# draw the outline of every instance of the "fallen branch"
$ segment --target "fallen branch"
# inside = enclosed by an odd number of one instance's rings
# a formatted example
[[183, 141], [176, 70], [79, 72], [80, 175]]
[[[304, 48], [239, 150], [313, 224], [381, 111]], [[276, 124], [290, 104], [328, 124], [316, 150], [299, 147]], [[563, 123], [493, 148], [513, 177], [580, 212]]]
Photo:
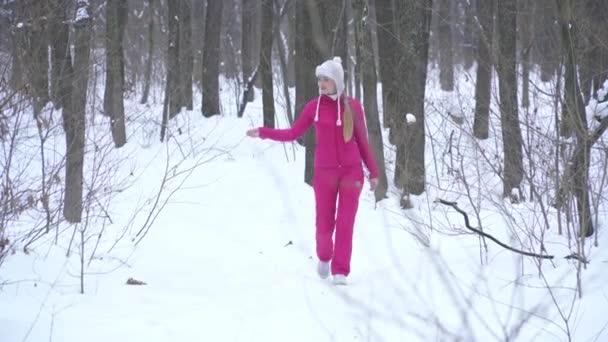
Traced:
[[476, 233], [493, 241], [504, 248], [514, 252], [520, 254], [533, 257], [545, 259], [552, 259], [555, 257], [552, 255], [543, 255], [524, 251], [508, 246], [492, 236], [480, 230], [474, 228], [470, 226], [470, 222], [467, 213], [458, 207], [456, 202], [451, 202], [443, 200], [438, 198], [433, 202], [438, 203], [454, 207], [453, 208], [464, 216], [465, 226], [470, 230]]

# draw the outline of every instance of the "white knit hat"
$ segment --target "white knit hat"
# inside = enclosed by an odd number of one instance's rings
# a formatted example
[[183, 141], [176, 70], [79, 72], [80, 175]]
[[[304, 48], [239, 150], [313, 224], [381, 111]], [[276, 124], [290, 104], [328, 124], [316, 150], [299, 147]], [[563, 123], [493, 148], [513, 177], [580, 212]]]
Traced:
[[332, 59], [328, 60], [324, 62], [320, 65], [316, 67], [315, 73], [316, 77], [325, 76], [330, 78], [335, 81], [338, 98], [344, 91], [344, 72], [341, 59], [338, 55]]
[[[315, 73], [316, 77], [324, 76], [332, 79], [335, 83], [338, 102], [338, 118], [336, 123], [339, 127], [341, 125], [340, 112], [340, 103], [339, 99], [342, 94], [344, 90], [344, 71], [342, 65], [342, 59], [338, 56], [336, 56], [331, 59], [324, 62], [316, 67]], [[318, 121], [318, 116], [319, 104], [321, 99], [319, 95], [316, 111], [315, 117], [315, 121]]]

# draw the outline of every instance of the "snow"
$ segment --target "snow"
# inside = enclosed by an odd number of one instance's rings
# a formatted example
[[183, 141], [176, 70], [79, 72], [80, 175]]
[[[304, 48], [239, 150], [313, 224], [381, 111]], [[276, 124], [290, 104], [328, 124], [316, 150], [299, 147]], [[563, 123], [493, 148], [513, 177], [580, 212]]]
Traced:
[[602, 86], [598, 89], [597, 94], [597, 98], [592, 97], [586, 107], [587, 116], [593, 115], [598, 121], [602, 121], [604, 118], [608, 117], [608, 80], [606, 80]]
[[[135, 223], [112, 252], [100, 252], [86, 269], [84, 294], [80, 294], [78, 242], [66, 258], [69, 236], [53, 245], [50, 235], [26, 255], [18, 249], [5, 260], [0, 273], [0, 304], [0, 325], [3, 341], [245, 341], [503, 341], [510, 332], [519, 332], [513, 341], [567, 341], [560, 312], [568, 313], [572, 341], [608, 340], [605, 313], [608, 308], [605, 235], [601, 226], [599, 248], [584, 247], [591, 262], [582, 273], [583, 298], [576, 298], [576, 262], [562, 258], [570, 253], [566, 237], [557, 235], [555, 229], [544, 231], [545, 247], [556, 259], [543, 262], [542, 276], [535, 261], [507, 251], [487, 240], [488, 255], [483, 253], [483, 243], [474, 235], [466, 234], [462, 216], [450, 208], [432, 202], [438, 197], [453, 201], [470, 214], [471, 225], [480, 226], [466, 197], [456, 194], [464, 191], [447, 172], [432, 167], [433, 147], [438, 156], [447, 148], [449, 132], [455, 129], [439, 108], [428, 113], [427, 176], [430, 182], [440, 181], [421, 196], [409, 196], [414, 208], [404, 211], [399, 208], [400, 190], [390, 187], [389, 198], [377, 203], [366, 185], [362, 194], [355, 229], [352, 268], [348, 286], [337, 287], [316, 275], [314, 232], [314, 193], [303, 181], [304, 148], [294, 143], [284, 144], [246, 137], [245, 130], [262, 124], [262, 106], [259, 88], [254, 103], [249, 103], [242, 119], [236, 118], [233, 83], [222, 80], [224, 115], [205, 118], [200, 115], [200, 97], [195, 100], [194, 111], [183, 111], [170, 123], [172, 133], [180, 127], [184, 134], [174, 134], [166, 145], [158, 142], [158, 123], [163, 101], [139, 106], [136, 97], [126, 100], [130, 131], [128, 144], [112, 156], [123, 159], [124, 173], [134, 172], [134, 184], [117, 195], [111, 208], [112, 222], [105, 229], [101, 251], [107, 251], [135, 214]], [[515, 222], [534, 223], [542, 220], [537, 203], [524, 202], [513, 206], [502, 201], [497, 179], [489, 172], [477, 183], [489, 186], [472, 199], [484, 204], [479, 214], [485, 231], [513, 246], [523, 244], [512, 233]], [[167, 165], [178, 178], [166, 186], [174, 192], [144, 238], [136, 245], [137, 233], [150, 209], [149, 199], [156, 193]], [[473, 154], [463, 162], [462, 177], [486, 171]], [[277, 107], [278, 127], [288, 126], [284, 110]], [[463, 150], [471, 147], [470, 137], [456, 134]], [[394, 150], [386, 147], [387, 166], [394, 162]], [[130, 277], [147, 283], [141, 286], [124, 284]], [[492, 151], [491, 141], [481, 141], [482, 147]], [[606, 209], [602, 208], [599, 221], [606, 221]], [[513, 215], [506, 220], [499, 208]], [[407, 122], [415, 122], [415, 117], [408, 112]], [[106, 132], [108, 125], [98, 125], [101, 132]], [[432, 81], [429, 89], [440, 89]], [[437, 93], [429, 92], [429, 103]]]
[[407, 123], [411, 125], [412, 124], [416, 122], [416, 118], [413, 114], [409, 113], [406, 114], [406, 119]]
[[86, 20], [90, 18], [90, 15], [88, 11], [89, 7], [89, 1], [87, 0], [79, 0], [77, 6], [77, 10], [75, 20], [76, 24], [77, 23], [81, 21]]

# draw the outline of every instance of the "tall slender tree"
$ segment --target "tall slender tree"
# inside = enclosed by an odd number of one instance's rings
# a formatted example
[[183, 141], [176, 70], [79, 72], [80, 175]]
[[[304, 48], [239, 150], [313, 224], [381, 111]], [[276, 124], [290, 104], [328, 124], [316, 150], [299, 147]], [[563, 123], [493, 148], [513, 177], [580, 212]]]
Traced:
[[179, 41], [180, 43], [179, 49], [180, 79], [181, 86], [180, 87], [181, 93], [180, 97], [182, 101], [181, 105], [189, 110], [193, 110], [193, 62], [192, 33], [191, 13], [192, 9], [192, 0], [180, 0], [180, 19], [179, 23], [180, 37]]
[[[382, 84], [383, 112], [383, 126], [390, 129], [390, 136], [394, 138], [394, 132], [392, 120], [395, 115], [397, 106], [396, 102], [395, 90], [399, 87], [394, 83], [397, 78], [395, 76], [395, 69], [396, 51], [399, 43], [395, 26], [394, 9], [392, 0], [375, 0], [377, 24], [376, 32], [378, 44], [379, 72], [380, 80]], [[395, 143], [394, 139], [389, 139], [391, 143]]]
[[106, 6], [106, 79], [104, 97], [104, 111], [106, 115], [110, 117], [110, 123], [112, 136], [116, 147], [122, 147], [126, 142], [124, 110], [124, 63], [123, 40], [127, 18], [127, 0], [108, 0]]
[[65, 186], [64, 207], [63, 211], [65, 219], [69, 222], [74, 223], [80, 222], [82, 217], [83, 172], [85, 149], [85, 113], [89, 74], [90, 58], [91, 24], [90, 5], [88, 0], [78, 0], [76, 10], [76, 16], [74, 20], [74, 59], [72, 83], [71, 102], [69, 110], [63, 110], [63, 121], [66, 139], [66, 169]]
[[513, 190], [519, 188], [523, 175], [522, 144], [522, 137], [518, 114], [516, 62], [516, 34], [517, 0], [499, 0], [498, 5], [498, 34], [499, 52], [498, 69], [501, 119], [504, 159], [503, 186], [503, 196], [507, 197], [512, 195]]
[[[402, 207], [410, 207], [409, 194], [421, 194], [425, 189], [425, 122], [424, 103], [426, 86], [430, 28], [432, 8], [432, 0], [414, 0], [406, 2], [396, 1], [396, 9], [397, 23], [400, 34], [400, 57], [396, 73], [400, 75], [408, 75], [402, 79], [403, 86], [399, 90], [398, 96], [399, 100], [400, 117], [395, 119], [398, 136], [395, 176], [395, 183], [404, 190], [401, 203]], [[412, 124], [406, 124], [405, 119], [406, 112], [415, 115], [416, 122]]]
[[[252, 75], [253, 68], [251, 56], [252, 54], [253, 26], [254, 0], [241, 0], [241, 24], [242, 28], [241, 37], [241, 51], [242, 79], [243, 83], [246, 84]], [[247, 101], [250, 102], [254, 100], [254, 92], [251, 91], [246, 93]]]
[[478, 32], [477, 53], [477, 66], [475, 92], [475, 113], [473, 129], [474, 136], [479, 139], [487, 139], [489, 135], [489, 117], [491, 98], [492, 61], [491, 54], [493, 37], [494, 13], [495, 0], [482, 0], [476, 2], [476, 11], [479, 22]]
[[567, 121], [566, 125], [576, 138], [576, 146], [571, 163], [571, 168], [566, 181], [573, 183], [571, 188], [576, 198], [579, 223], [579, 236], [584, 237], [593, 236], [594, 230], [590, 207], [589, 188], [589, 175], [590, 159], [592, 143], [587, 132], [588, 126], [584, 104], [579, 85], [577, 69], [577, 53], [573, 41], [576, 28], [573, 16], [573, 2], [569, 0], [556, 0], [559, 13], [559, 23], [562, 48], [565, 59], [565, 82], [564, 87], [565, 97], [562, 121]]
[[451, 11], [452, 7], [452, 0], [438, 0], [438, 12], [439, 54], [440, 81], [441, 89], [445, 91], [453, 91], [454, 87], [454, 69], [452, 29]]
[[208, 3], [205, 24], [205, 40], [203, 52], [203, 62], [202, 66], [203, 72], [202, 80], [203, 97], [202, 114], [207, 117], [220, 114], [219, 81], [220, 40], [223, 6], [223, 1], [209, 1]]
[[384, 153], [381, 127], [378, 113], [377, 94], [377, 81], [376, 70], [374, 60], [374, 50], [372, 46], [372, 36], [371, 29], [366, 19], [369, 13], [369, 6], [367, 0], [353, 0], [352, 6], [353, 6], [355, 30], [358, 32], [359, 41], [355, 43], [362, 48], [360, 50], [361, 55], [357, 55], [357, 60], [362, 66], [362, 80], [365, 117], [369, 134], [369, 140], [373, 150], [378, 166], [380, 172], [378, 185], [375, 191], [375, 200], [379, 201], [385, 198], [388, 187], [387, 178], [384, 163]]
[[273, 25], [274, 7], [274, 0], [262, 0], [262, 27], [261, 38], [260, 61], [260, 73], [262, 84], [263, 118], [263, 123], [265, 127], [275, 127], [275, 113], [274, 106], [273, 83], [272, 58]]
[[168, 40], [167, 72], [165, 88], [161, 129], [161, 141], [164, 141], [168, 120], [174, 117], [180, 111], [181, 103], [179, 92], [180, 83], [179, 80], [180, 73], [179, 60], [179, 40], [180, 36], [179, 31], [179, 1], [168, 1], [168, 27], [169, 35]]
[[151, 84], [152, 67], [153, 63], [154, 45], [154, 36], [155, 0], [147, 0], [148, 24], [148, 29], [147, 33], [148, 37], [148, 43], [147, 58], [145, 67], [144, 78], [144, 87], [142, 97], [140, 101], [141, 105], [147, 103], [148, 98]]

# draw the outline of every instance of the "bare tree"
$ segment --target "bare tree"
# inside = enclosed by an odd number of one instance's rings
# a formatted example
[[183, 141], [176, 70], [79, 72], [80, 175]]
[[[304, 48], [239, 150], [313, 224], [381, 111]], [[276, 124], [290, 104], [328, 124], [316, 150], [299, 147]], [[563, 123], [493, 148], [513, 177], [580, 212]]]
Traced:
[[396, 113], [396, 101], [395, 90], [399, 87], [394, 83], [397, 79], [395, 69], [396, 52], [398, 47], [399, 42], [395, 25], [393, 0], [375, 0], [377, 20], [377, 28], [376, 28], [378, 44], [379, 72], [380, 80], [382, 84], [383, 112], [383, 126], [390, 129], [390, 142], [394, 144], [394, 126], [392, 121]]
[[274, 0], [262, 0], [262, 31], [261, 38], [260, 61], [260, 73], [262, 84], [262, 90], [263, 94], [262, 98], [263, 104], [263, 123], [265, 127], [275, 127], [275, 113], [274, 106], [273, 83], [272, 52], [274, 4]]
[[63, 111], [64, 127], [66, 135], [66, 168], [64, 210], [64, 215], [67, 221], [73, 223], [80, 222], [82, 215], [83, 173], [85, 138], [85, 111], [88, 83], [91, 30], [90, 6], [88, 0], [78, 0], [76, 10], [76, 17], [74, 21], [74, 76], [72, 80], [72, 95], [70, 109]]
[[219, 83], [219, 69], [220, 47], [220, 36], [222, 19], [223, 1], [209, 1], [206, 11], [205, 30], [202, 70], [202, 91], [203, 97], [202, 114], [206, 117], [220, 114]]
[[[409, 194], [421, 194], [425, 189], [425, 119], [424, 104], [426, 85], [432, 0], [418, 0], [407, 2], [396, 1], [397, 26], [400, 34], [400, 57], [397, 70], [397, 75], [409, 75], [403, 78], [398, 94], [399, 101], [400, 117], [395, 119], [398, 140], [395, 172], [395, 183], [404, 190], [401, 202], [402, 207], [410, 207]], [[405, 113], [410, 113], [415, 116], [416, 122], [412, 124], [406, 124]]]
[[491, 98], [492, 61], [491, 56], [493, 31], [494, 21], [493, 17], [495, 1], [493, 0], [476, 1], [477, 5], [476, 10], [479, 23], [478, 27], [477, 58], [477, 66], [475, 90], [475, 113], [473, 129], [474, 136], [479, 139], [487, 139], [489, 135], [489, 117]]
[[153, 60], [154, 46], [154, 32], [155, 4], [155, 0], [147, 0], [148, 24], [148, 45], [147, 58], [145, 67], [144, 82], [144, 87], [142, 97], [140, 103], [143, 104], [147, 103], [150, 90], [151, 82]]
[[517, 0], [500, 0], [498, 4], [498, 14], [499, 56], [498, 66], [501, 120], [504, 157], [503, 186], [503, 197], [512, 196], [513, 189], [519, 188], [523, 176], [522, 137], [518, 113], [516, 63], [516, 32]]
[[180, 73], [179, 62], [179, 40], [180, 36], [179, 23], [179, 1], [168, 1], [168, 23], [169, 29], [168, 50], [166, 75], [166, 82], [161, 129], [161, 134], [160, 141], [164, 140], [169, 119], [175, 117], [181, 108], [181, 102], [179, 96], [179, 77]]
[[453, 91], [454, 87], [454, 69], [452, 29], [451, 11], [452, 7], [450, 0], [438, 0], [438, 18], [439, 48], [440, 60], [439, 64], [440, 72], [440, 79], [441, 89], [445, 91]]
[[47, 17], [49, 3], [48, 0], [24, 0], [16, 2], [16, 15], [18, 23], [16, 37], [16, 47], [19, 52], [16, 57], [20, 60], [19, 64], [23, 67], [25, 76], [27, 81], [26, 85], [28, 94], [31, 96], [34, 107], [34, 116], [37, 116], [49, 99], [48, 78], [48, 72], [49, 68], [48, 59], [48, 24]]
[[106, 79], [104, 97], [104, 112], [110, 119], [112, 136], [116, 147], [122, 147], [126, 142], [125, 124], [124, 103], [124, 65], [123, 40], [127, 19], [127, 0], [108, 0], [106, 6]]
[[355, 30], [358, 32], [358, 38], [357, 45], [361, 47], [360, 52], [362, 54], [357, 56], [357, 63], [361, 63], [362, 67], [362, 79], [365, 117], [369, 134], [369, 139], [380, 171], [379, 178], [379, 184], [375, 191], [375, 198], [378, 202], [386, 197], [388, 186], [384, 160], [384, 147], [382, 139], [382, 132], [378, 113], [377, 94], [376, 84], [377, 84], [376, 70], [374, 60], [374, 51], [372, 47], [372, 36], [370, 27], [366, 19], [369, 13], [369, 6], [366, 0], [354, 0], [352, 6], [353, 6]]
[[581, 237], [588, 237], [593, 235], [594, 231], [589, 198], [589, 172], [591, 149], [593, 142], [587, 132], [588, 127], [583, 99], [581, 94], [576, 67], [577, 63], [577, 56], [573, 41], [575, 26], [573, 15], [573, 2], [569, 0], [556, 0], [559, 11], [559, 20], [562, 46], [565, 57], [565, 99], [562, 120], [567, 122], [564, 126], [571, 128], [576, 138], [576, 147], [562, 183], [561, 191], [558, 195], [558, 201], [562, 202], [566, 191], [572, 191], [576, 198], [579, 223], [579, 233]]
[[70, 105], [72, 66], [72, 61], [69, 48], [69, 31], [68, 10], [71, 0], [63, 0], [61, 1], [52, 3], [51, 20], [51, 29], [54, 33], [51, 37], [50, 42], [52, 66], [52, 78], [51, 87], [52, 98], [56, 109], [63, 108], [69, 111]]
[[[241, 5], [241, 23], [242, 27], [241, 38], [241, 54], [242, 76], [243, 83], [246, 84], [252, 75], [253, 66], [251, 61], [253, 33], [253, 21], [252, 17], [255, 0], [242, 0]], [[254, 100], [253, 91], [251, 91], [246, 94], [246, 100], [250, 102]]]
[[179, 0], [180, 7], [179, 24], [180, 35], [179, 44], [179, 55], [181, 91], [180, 97], [182, 101], [181, 105], [185, 107], [189, 110], [193, 110], [193, 60], [192, 37], [192, 26], [191, 22], [192, 0]]

